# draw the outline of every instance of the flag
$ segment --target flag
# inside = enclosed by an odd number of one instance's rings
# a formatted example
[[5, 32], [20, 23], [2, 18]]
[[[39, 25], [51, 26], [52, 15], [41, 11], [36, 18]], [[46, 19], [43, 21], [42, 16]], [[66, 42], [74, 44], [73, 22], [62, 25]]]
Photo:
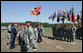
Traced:
[[52, 22], [56, 16], [56, 12], [55, 12], [53, 13], [52, 13], [48, 19], [52, 19]]
[[71, 14], [67, 13], [67, 20], [70, 21], [70, 15]]
[[36, 7], [32, 9], [31, 8], [30, 14], [33, 15], [39, 15], [40, 14], [41, 6], [37, 7]]
[[67, 13], [69, 13], [68, 9], [67, 8]]
[[52, 19], [53, 17], [53, 13], [52, 13], [48, 19]]
[[61, 9], [59, 12], [60, 13], [62, 13]]
[[57, 18], [57, 22], [61, 21], [60, 20], [59, 15]]
[[82, 9], [81, 11], [81, 18], [82, 16]]
[[71, 9], [69, 13], [71, 16]]
[[36, 11], [36, 12], [40, 12], [41, 8], [41, 6], [39, 6]]
[[78, 13], [77, 15], [77, 19], [76, 20], [79, 24], [79, 22], [80, 17]]
[[75, 16], [74, 12], [72, 12], [71, 19], [71, 21], [75, 23]]
[[60, 14], [58, 10], [57, 17], [57, 22], [61, 21], [60, 20]]
[[52, 20], [53, 21], [56, 16], [56, 12], [54, 12]]
[[70, 21], [70, 15], [68, 9], [67, 10], [67, 20]]
[[74, 15], [74, 24], [76, 21], [76, 12]]

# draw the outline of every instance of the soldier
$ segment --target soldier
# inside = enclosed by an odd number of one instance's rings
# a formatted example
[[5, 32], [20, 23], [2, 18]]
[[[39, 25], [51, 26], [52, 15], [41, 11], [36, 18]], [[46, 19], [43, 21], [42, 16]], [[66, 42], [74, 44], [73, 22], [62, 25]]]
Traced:
[[58, 29], [58, 33], [59, 41], [61, 38], [61, 29], [60, 31], [61, 25], [59, 25]]
[[19, 30], [17, 35], [19, 40], [18, 43], [19, 41], [19, 45], [22, 45], [22, 38], [20, 34], [19, 36], [20, 31], [24, 30], [23, 24], [22, 26], [21, 24], [18, 28], [18, 30]]
[[60, 40], [62, 40], [64, 33], [63, 35], [64, 31], [63, 28], [64, 30], [63, 25], [61, 25], [60, 30]]
[[53, 36], [53, 39], [55, 39], [55, 34], [56, 32], [55, 31], [56, 29], [54, 25], [52, 26], [52, 30], [53, 34], [52, 32]]
[[37, 48], [37, 44], [38, 36], [37, 25], [35, 24], [33, 28], [34, 29], [35, 39], [34, 38], [35, 44], [36, 49]]
[[71, 43], [72, 37], [71, 25], [69, 25], [68, 30], [68, 41], [69, 39]]
[[75, 36], [76, 28], [73, 23], [71, 30], [72, 32], [72, 40], [71, 40], [74, 45], [75, 43]]
[[78, 32], [79, 32], [78, 28], [78, 24], [76, 24], [76, 30], [77, 28], [76, 33], [76, 37], [78, 40]]
[[19, 34], [22, 42], [21, 47], [22, 52], [32, 52], [32, 46], [30, 42], [30, 37], [28, 36], [26, 24], [24, 27], [24, 30], [21, 30]]
[[42, 44], [44, 32], [42, 24], [39, 24], [38, 29], [38, 42]]
[[11, 37], [11, 24], [9, 24], [7, 30], [7, 40], [8, 38], [7, 45], [11, 44], [10, 43]]
[[62, 25], [62, 35], [61, 39], [63, 40], [64, 36], [64, 25]]
[[11, 22], [11, 38], [10, 45], [10, 49], [16, 48], [15, 47], [15, 38], [17, 33], [16, 29], [13, 22], [12, 24]]
[[66, 25], [64, 25], [64, 37], [63, 35], [64, 38], [64, 42], [66, 39]]
[[82, 35], [82, 25], [80, 23], [79, 28], [79, 33], [78, 36], [79, 34], [78, 38], [81, 39]]
[[57, 41], [59, 38], [59, 24], [56, 29], [57, 31]]
[[57, 38], [57, 24], [55, 27], [55, 32], [54, 32], [56, 40]]
[[27, 31], [28, 35], [30, 38], [30, 44], [34, 46], [32, 48], [35, 50], [33, 51], [37, 51], [36, 44], [36, 42], [34, 41], [36, 37], [34, 33], [34, 31], [32, 27], [31, 26], [31, 21], [27, 21], [26, 23], [27, 27]]

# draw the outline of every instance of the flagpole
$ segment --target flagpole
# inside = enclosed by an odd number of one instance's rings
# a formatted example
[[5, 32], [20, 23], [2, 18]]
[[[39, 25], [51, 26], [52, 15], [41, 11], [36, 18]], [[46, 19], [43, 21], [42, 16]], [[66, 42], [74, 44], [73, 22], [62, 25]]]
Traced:
[[52, 27], [53, 25], [53, 20], [52, 22]]
[[[37, 16], [37, 23], [38, 21], [38, 14]], [[38, 22], [38, 24], [39, 24], [39, 23]]]

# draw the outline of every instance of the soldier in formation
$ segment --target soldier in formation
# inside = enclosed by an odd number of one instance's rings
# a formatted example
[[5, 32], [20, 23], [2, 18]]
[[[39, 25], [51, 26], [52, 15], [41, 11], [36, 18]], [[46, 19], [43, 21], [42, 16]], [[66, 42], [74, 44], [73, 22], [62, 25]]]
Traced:
[[[75, 39], [76, 35], [77, 37], [81, 37], [82, 35], [82, 25], [79, 25], [81, 26], [77, 29], [74, 25], [75, 24], [69, 25], [71, 24], [61, 25], [58, 24], [57, 26], [53, 25], [52, 27], [53, 35], [53, 39], [55, 39], [67, 41], [72, 42], [70, 43], [75, 44]], [[78, 31], [80, 32], [77, 32]]]
[[81, 39], [82, 37], [82, 24], [78, 25], [80, 26], [76, 25], [77, 30], [76, 31], [76, 37], [77, 39]]

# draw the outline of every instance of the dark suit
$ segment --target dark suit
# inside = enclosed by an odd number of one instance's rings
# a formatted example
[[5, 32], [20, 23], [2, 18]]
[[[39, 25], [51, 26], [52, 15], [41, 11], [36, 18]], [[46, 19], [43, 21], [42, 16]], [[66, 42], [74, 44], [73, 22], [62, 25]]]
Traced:
[[17, 32], [15, 27], [13, 27], [15, 26], [11, 27], [11, 39], [10, 44], [10, 48], [14, 48], [15, 46], [15, 39]]

